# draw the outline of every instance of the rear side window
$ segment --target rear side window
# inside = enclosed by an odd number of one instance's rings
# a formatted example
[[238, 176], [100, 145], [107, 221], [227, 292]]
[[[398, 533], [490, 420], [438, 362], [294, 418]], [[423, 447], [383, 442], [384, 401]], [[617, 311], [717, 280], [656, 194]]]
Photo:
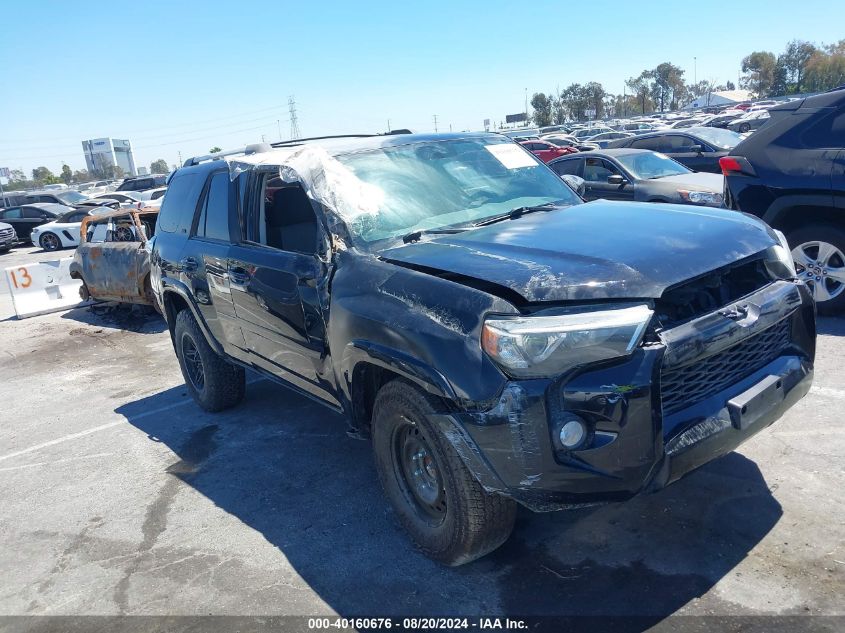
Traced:
[[188, 173], [174, 176], [168, 188], [168, 192], [162, 204], [158, 221], [159, 230], [169, 233], [188, 233], [192, 223], [203, 181], [197, 173]]
[[40, 219], [46, 215], [51, 215], [46, 212], [36, 208], [30, 207], [23, 207], [23, 217], [31, 219]]
[[839, 112], [824, 117], [806, 130], [802, 136], [802, 143], [804, 147], [809, 149], [826, 148], [845, 148], [845, 112]]
[[568, 160], [556, 162], [549, 166], [559, 175], [579, 175], [581, 159], [575, 159], [571, 160]]
[[225, 241], [230, 241], [229, 226], [229, 204], [230, 182], [228, 172], [221, 172], [212, 177], [197, 226], [196, 236]]
[[647, 138], [634, 140], [630, 145], [630, 147], [640, 149], [646, 149], [654, 151], [665, 151], [664, 146], [663, 137], [654, 137], [652, 138]]

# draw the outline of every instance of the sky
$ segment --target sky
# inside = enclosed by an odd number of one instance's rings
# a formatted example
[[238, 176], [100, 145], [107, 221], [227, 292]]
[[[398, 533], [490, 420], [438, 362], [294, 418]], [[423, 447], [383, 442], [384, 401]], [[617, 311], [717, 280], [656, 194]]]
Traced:
[[621, 93], [626, 79], [667, 60], [686, 70], [686, 80], [737, 81], [742, 57], [757, 49], [779, 53], [794, 37], [825, 44], [845, 38], [845, 3], [828, 0], [790, 0], [597, 2], [417, 2], [221, 2], [210, 0], [199, 2], [47, 2], [31, 0], [5, 4], [0, 48], [2, 91], [0, 95], [0, 166], [29, 171], [42, 164], [58, 174], [64, 162], [75, 170], [85, 166], [81, 140], [101, 137], [130, 138], [138, 166], [162, 158], [171, 165], [216, 146], [229, 149], [264, 140], [290, 139], [289, 97], [294, 97], [301, 136], [384, 132], [389, 126], [423, 132], [439, 130], [483, 129], [483, 120], [499, 121], [525, 109], [525, 93], [556, 91], [574, 82], [600, 81], [608, 92]]

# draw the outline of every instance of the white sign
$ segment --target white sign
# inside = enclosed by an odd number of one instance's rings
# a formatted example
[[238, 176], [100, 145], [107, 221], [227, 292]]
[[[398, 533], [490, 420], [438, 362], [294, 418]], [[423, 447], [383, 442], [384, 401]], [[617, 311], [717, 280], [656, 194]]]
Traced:
[[6, 167], [0, 167], [0, 177], [2, 177], [8, 179], [10, 178], [10, 168]]
[[485, 145], [485, 148], [508, 169], [512, 169], [530, 167], [537, 167], [537, 160], [528, 152], [516, 144], [508, 143], [502, 144], [495, 144]]
[[79, 292], [82, 282], [70, 277], [69, 268], [72, 258], [9, 267], [4, 270], [15, 311], [19, 319], [67, 309], [83, 304]]
[[591, 119], [595, 117], [596, 115], [596, 111], [595, 107], [590, 109], [585, 109], [585, 112], [584, 110], [586, 116]]

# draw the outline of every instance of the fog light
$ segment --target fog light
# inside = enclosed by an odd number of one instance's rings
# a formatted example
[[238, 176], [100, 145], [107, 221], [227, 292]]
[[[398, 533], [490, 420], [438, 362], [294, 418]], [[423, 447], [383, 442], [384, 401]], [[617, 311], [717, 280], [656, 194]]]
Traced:
[[584, 441], [587, 435], [587, 430], [583, 422], [578, 419], [570, 419], [564, 423], [559, 432], [559, 441], [564, 448], [571, 450], [580, 446]]

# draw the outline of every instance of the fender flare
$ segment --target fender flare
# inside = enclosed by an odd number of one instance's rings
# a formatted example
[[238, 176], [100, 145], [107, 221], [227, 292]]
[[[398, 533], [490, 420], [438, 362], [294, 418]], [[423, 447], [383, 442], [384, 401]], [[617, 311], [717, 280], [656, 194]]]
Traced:
[[366, 340], [354, 339], [346, 345], [340, 363], [340, 374], [344, 380], [339, 381], [345, 396], [351, 400], [351, 384], [355, 369], [359, 363], [366, 362], [389, 370], [405, 378], [434, 395], [453, 401], [458, 399], [449, 381], [438, 371], [426, 363], [404, 352]]
[[[168, 278], [162, 278], [162, 306], [164, 310], [165, 321], [167, 318], [167, 295], [172, 294], [176, 295], [183, 299], [188, 306], [204, 337], [211, 348], [219, 355], [224, 355], [224, 351], [221, 345], [212, 335], [208, 326], [197, 307], [192, 295], [185, 284], [180, 281]], [[176, 325], [168, 323], [171, 333], [171, 338], [173, 338], [173, 329]]]
[[818, 194], [812, 195], [800, 195], [786, 196], [775, 199], [763, 215], [762, 219], [771, 226], [776, 227], [781, 220], [788, 212], [791, 208], [804, 206], [825, 207], [834, 208], [834, 202], [832, 193], [827, 195]]

